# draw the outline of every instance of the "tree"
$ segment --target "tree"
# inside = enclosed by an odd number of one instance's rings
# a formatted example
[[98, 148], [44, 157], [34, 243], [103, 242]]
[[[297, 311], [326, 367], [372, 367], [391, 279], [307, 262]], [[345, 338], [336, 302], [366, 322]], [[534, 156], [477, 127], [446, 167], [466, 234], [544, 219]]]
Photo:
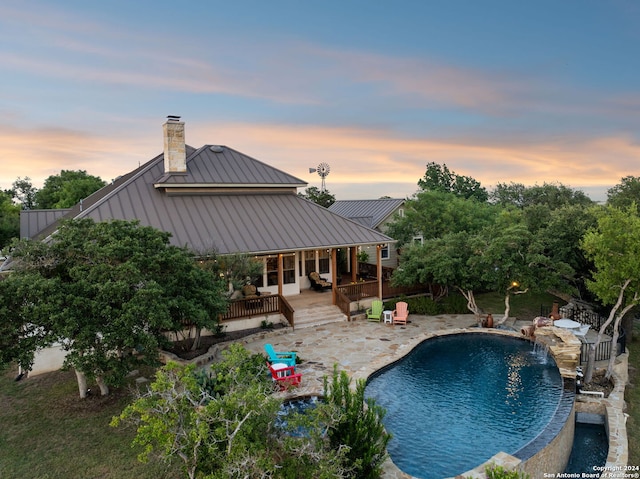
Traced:
[[[569, 292], [590, 301], [592, 295], [586, 288], [586, 281], [591, 278], [593, 264], [586, 256], [580, 244], [582, 239], [586, 233], [597, 225], [596, 207], [588, 208], [577, 205], [567, 205], [553, 210], [548, 210], [542, 223], [537, 228], [530, 224], [529, 228], [537, 237], [537, 241], [541, 248], [540, 254], [548, 258], [549, 263], [555, 265], [567, 265], [555, 271], [567, 286], [556, 293]], [[523, 210], [526, 218], [529, 207]]]
[[23, 210], [33, 209], [35, 206], [35, 198], [38, 190], [33, 186], [29, 177], [21, 178], [19, 177], [13, 182], [11, 191], [13, 196], [20, 204]]
[[520, 208], [524, 208], [536, 205], [544, 206], [551, 210], [566, 206], [572, 205], [586, 207], [593, 205], [593, 201], [581, 190], [576, 190], [559, 183], [544, 183], [542, 186], [538, 185], [527, 187], [523, 184], [513, 182], [508, 185], [504, 183], [498, 183], [490, 195], [492, 203], [504, 206], [514, 206]]
[[503, 318], [497, 324], [503, 323], [509, 316], [511, 295], [523, 294], [530, 290], [543, 290], [563, 287], [559, 279], [571, 274], [571, 269], [563, 262], [553, 262], [546, 255], [538, 237], [529, 231], [520, 210], [503, 210], [492, 222], [481, 230], [471, 233], [461, 231], [425, 241], [423, 245], [414, 245], [403, 252], [400, 266], [393, 274], [393, 283], [399, 284], [433, 283], [454, 287], [466, 298], [468, 309], [479, 318], [480, 311], [475, 301], [475, 291], [496, 291], [504, 295], [505, 307]]
[[472, 253], [470, 246], [472, 235], [463, 232], [449, 233], [439, 238], [433, 238], [425, 241], [422, 245], [416, 244], [410, 246], [403, 251], [400, 266], [393, 272], [392, 281], [394, 285], [408, 285], [433, 283], [455, 288], [466, 298], [468, 309], [479, 318], [480, 310], [475, 301], [474, 291], [483, 290], [487, 287], [482, 276], [471, 270], [468, 266]]
[[[217, 479], [255, 477], [326, 479], [349, 477], [346, 473], [351, 467], [345, 455], [347, 447], [331, 448], [327, 435], [329, 431], [354, 418], [332, 403], [322, 406], [307, 416], [287, 417], [287, 424], [279, 427], [275, 423], [282, 400], [273, 395], [274, 385], [268, 377], [263, 355], [250, 353], [240, 345], [234, 344], [222, 353], [222, 360], [212, 364], [210, 371], [197, 372], [193, 366], [184, 367], [171, 363], [160, 370], [149, 390], [142, 394], [117, 417], [112, 420], [113, 427], [123, 423], [132, 423], [138, 428], [134, 444], [144, 447], [139, 459], [147, 461], [153, 452], [167, 463], [179, 459], [184, 465], [187, 478], [204, 477]], [[360, 418], [364, 414], [372, 415], [377, 410], [373, 404], [371, 413], [363, 411], [354, 417]], [[306, 434], [291, 434], [302, 427]], [[376, 440], [361, 433], [357, 437]], [[361, 449], [367, 449], [367, 444], [360, 444]]]
[[418, 186], [425, 191], [434, 191], [453, 194], [464, 199], [473, 199], [480, 202], [486, 202], [488, 199], [488, 194], [486, 190], [478, 181], [471, 177], [459, 175], [454, 172], [449, 170], [446, 164], [440, 165], [434, 162], [429, 162], [426, 167], [426, 171], [424, 177], [418, 181]]
[[321, 191], [317, 187], [313, 186], [305, 189], [305, 193], [298, 193], [298, 195], [315, 203], [326, 208], [332, 205], [336, 200], [335, 196], [327, 190]]
[[[215, 327], [217, 315], [226, 309], [226, 302], [220, 300], [224, 287], [219, 280], [197, 266], [191, 253], [184, 249], [169, 245], [169, 234], [147, 227], [141, 227], [136, 222], [116, 221], [96, 223], [89, 219], [63, 221], [52, 241], [48, 243], [24, 240], [15, 244], [12, 250], [13, 271], [4, 281], [9, 284], [3, 290], [3, 297], [12, 307], [3, 314], [21, 319], [13, 325], [42, 332], [37, 346], [44, 347], [54, 340], [60, 342], [66, 351], [65, 366], [75, 368], [81, 398], [86, 396], [86, 379], [95, 378], [103, 395], [109, 394], [109, 385], [119, 385], [128, 372], [142, 363], [155, 363], [159, 346], [166, 340], [162, 332], [183, 327], [186, 322]], [[35, 338], [19, 329], [15, 334], [28, 351]], [[10, 298], [11, 291], [18, 292], [26, 299], [20, 302]], [[20, 358], [27, 365], [28, 359]]]
[[620, 179], [620, 183], [611, 188], [607, 192], [607, 205], [610, 206], [622, 209], [629, 207], [634, 202], [636, 206], [640, 205], [640, 177], [632, 176], [627, 176]]
[[[117, 417], [112, 420], [112, 426], [118, 426], [121, 422], [132, 423], [138, 427], [134, 444], [144, 447], [139, 459], [145, 463], [154, 451], [166, 463], [178, 459], [183, 463], [188, 478], [193, 479], [198, 472], [212, 475], [206, 477], [234, 477], [232, 469], [241, 469], [251, 477], [259, 477], [261, 464], [257, 464], [259, 455], [254, 441], [265, 442], [269, 436], [269, 422], [265, 418], [274, 419], [280, 402], [271, 395], [272, 385], [267, 379], [263, 358], [252, 357], [245, 349], [238, 345], [234, 345], [228, 350], [223, 352], [223, 360], [214, 364], [212, 373], [198, 376], [193, 365], [184, 367], [171, 363], [159, 370], [154, 381], [148, 391], [142, 394]], [[221, 474], [225, 469], [228, 475]]]
[[106, 185], [104, 181], [98, 177], [89, 175], [83, 170], [62, 170], [59, 175], [51, 175], [45, 181], [44, 186], [35, 195], [36, 203], [36, 207], [42, 209], [70, 208], [80, 201]]
[[9, 244], [13, 238], [18, 238], [20, 231], [20, 207], [13, 204], [11, 196], [5, 192], [0, 192], [0, 249], [3, 248]]
[[416, 194], [413, 198], [405, 201], [404, 216], [394, 218], [394, 222], [390, 224], [387, 233], [398, 241], [399, 246], [412, 243], [415, 236], [421, 236], [425, 239], [438, 238], [450, 233], [465, 231], [472, 234], [481, 230], [494, 221], [499, 209], [489, 204], [462, 198], [451, 193], [436, 191], [424, 191]]
[[220, 277], [228, 286], [228, 291], [229, 297], [235, 291], [239, 291], [248, 282], [252, 283], [260, 277], [262, 277], [264, 266], [261, 260], [249, 255], [240, 253], [236, 254], [220, 255], [215, 252], [211, 252], [198, 255], [204, 269], [212, 272], [215, 277]]
[[582, 246], [588, 258], [592, 260], [594, 265], [593, 279], [586, 282], [587, 286], [601, 301], [605, 305], [612, 305], [610, 313], [598, 332], [596, 342], [589, 345], [588, 361], [585, 376], [585, 382], [591, 382], [595, 361], [595, 353], [607, 327], [613, 323], [612, 347], [606, 375], [607, 379], [612, 375], [616, 354], [620, 323], [627, 312], [640, 303], [640, 218], [636, 204], [633, 203], [623, 210], [611, 206], [599, 211], [597, 227], [586, 234], [582, 242]]

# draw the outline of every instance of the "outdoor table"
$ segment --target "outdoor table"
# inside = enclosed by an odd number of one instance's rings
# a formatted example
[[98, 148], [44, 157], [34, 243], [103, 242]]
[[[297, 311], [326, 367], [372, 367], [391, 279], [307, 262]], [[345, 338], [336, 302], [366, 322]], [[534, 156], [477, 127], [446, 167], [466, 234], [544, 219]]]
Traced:
[[557, 327], [568, 329], [576, 329], [580, 327], [581, 325], [580, 323], [570, 319], [562, 319], [554, 321], [553, 325]]
[[393, 322], [392, 311], [390, 310], [385, 310], [384, 312], [383, 310], [384, 323], [391, 323]]

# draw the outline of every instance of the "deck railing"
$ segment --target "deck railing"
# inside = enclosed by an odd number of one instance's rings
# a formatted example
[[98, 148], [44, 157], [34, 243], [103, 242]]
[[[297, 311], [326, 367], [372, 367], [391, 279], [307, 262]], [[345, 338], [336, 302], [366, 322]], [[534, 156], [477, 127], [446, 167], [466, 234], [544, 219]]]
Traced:
[[[566, 309], [561, 308], [563, 316], [583, 324], [589, 324], [592, 330], [598, 333], [600, 329], [607, 319], [595, 312], [586, 310]], [[612, 352], [612, 339], [614, 331], [613, 321], [605, 328], [604, 332], [607, 336], [598, 345], [596, 350], [595, 361], [601, 361], [608, 360]], [[626, 335], [624, 329], [620, 326], [618, 339], [615, 353], [618, 355], [624, 353], [626, 349]], [[584, 342], [581, 345], [581, 350], [580, 363], [583, 364], [587, 363], [590, 343]], [[548, 317], [550, 312], [549, 307], [541, 306], [541, 316]]]
[[255, 298], [241, 299], [234, 300], [230, 302], [227, 312], [219, 317], [222, 324], [235, 320], [278, 313], [283, 315], [293, 329], [294, 325], [294, 310], [285, 298], [277, 294], [266, 294]]
[[336, 293], [336, 304], [341, 311], [347, 316], [347, 321], [351, 321], [351, 314], [350, 305], [351, 301], [349, 297], [344, 294], [340, 288], [337, 288]]
[[361, 281], [355, 283], [340, 285], [336, 287], [337, 291], [343, 295], [351, 301], [358, 301], [364, 298], [373, 297], [378, 297], [378, 285], [377, 281]]

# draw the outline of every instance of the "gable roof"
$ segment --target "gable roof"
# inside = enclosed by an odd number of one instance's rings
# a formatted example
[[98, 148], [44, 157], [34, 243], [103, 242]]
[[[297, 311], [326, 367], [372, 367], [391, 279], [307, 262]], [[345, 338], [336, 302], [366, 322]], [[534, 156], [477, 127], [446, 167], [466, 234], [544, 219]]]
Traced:
[[[297, 195], [297, 188], [308, 184], [301, 180], [228, 147], [206, 145], [196, 150], [187, 146], [187, 173], [165, 174], [162, 154], [93, 194], [68, 212], [63, 218], [91, 218], [98, 222], [112, 219], [137, 220], [142, 224], [172, 233], [171, 244], [186, 246], [199, 254], [214, 251], [220, 254], [243, 253], [264, 254], [305, 249], [331, 248], [394, 242], [389, 237], [330, 211]], [[57, 227], [57, 221], [38, 234], [43, 238], [53, 233]]]
[[364, 200], [343, 200], [334, 202], [329, 208], [329, 211], [358, 222], [361, 224], [370, 228], [377, 228], [388, 218], [393, 214], [404, 204], [405, 199], [380, 198], [382, 199]]
[[307, 183], [295, 177], [226, 146], [216, 145], [206, 145], [196, 150], [191, 151], [187, 156], [187, 172], [182, 174], [168, 173], [163, 174], [156, 182], [156, 187], [178, 185], [184, 187], [203, 187], [208, 185], [214, 187], [253, 187], [257, 186], [273, 188], [282, 187], [305, 187]]

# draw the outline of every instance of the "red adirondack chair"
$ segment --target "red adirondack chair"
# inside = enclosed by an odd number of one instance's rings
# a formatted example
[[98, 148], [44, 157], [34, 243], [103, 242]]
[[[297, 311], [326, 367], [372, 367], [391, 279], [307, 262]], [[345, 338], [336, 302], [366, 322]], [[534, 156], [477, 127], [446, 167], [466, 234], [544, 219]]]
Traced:
[[277, 384], [281, 391], [293, 387], [297, 387], [301, 382], [302, 374], [295, 372], [295, 366], [288, 366], [283, 363], [277, 363], [269, 364], [267, 361], [267, 365], [271, 373], [273, 381]]

